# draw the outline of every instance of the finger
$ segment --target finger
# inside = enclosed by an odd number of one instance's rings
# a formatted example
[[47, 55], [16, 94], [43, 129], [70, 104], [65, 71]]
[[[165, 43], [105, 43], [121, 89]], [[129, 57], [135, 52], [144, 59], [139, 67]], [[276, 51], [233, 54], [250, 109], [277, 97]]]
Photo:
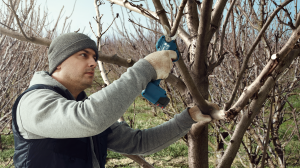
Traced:
[[224, 120], [225, 118], [225, 114], [224, 110], [215, 110], [213, 111], [212, 111], [211, 115], [213, 119], [218, 120]]

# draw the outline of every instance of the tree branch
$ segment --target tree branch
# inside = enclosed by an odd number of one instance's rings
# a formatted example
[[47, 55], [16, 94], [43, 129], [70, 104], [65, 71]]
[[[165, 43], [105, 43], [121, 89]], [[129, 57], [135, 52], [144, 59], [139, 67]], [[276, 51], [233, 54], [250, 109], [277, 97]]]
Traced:
[[240, 6], [238, 3], [237, 6], [241, 12], [245, 17], [248, 22], [248, 24], [249, 22], [251, 26], [255, 29], [259, 31], [259, 27], [255, 25], [254, 26], [254, 22], [253, 24], [252, 22], [246, 13]]
[[295, 24], [296, 27], [300, 26], [300, 11], [297, 15], [296, 21]]
[[213, 1], [209, 0], [204, 0], [202, 3], [201, 13], [199, 26], [198, 29], [197, 45], [195, 53], [195, 62], [193, 66], [192, 65], [192, 69], [194, 69], [196, 74], [201, 74], [203, 70], [203, 68], [205, 68], [206, 61], [205, 59], [207, 56], [207, 50], [208, 44], [211, 38], [207, 38], [208, 36], [207, 32], [209, 32], [209, 29], [211, 25], [211, 13], [212, 5]]
[[[292, 22], [292, 18], [291, 18], [290, 14], [287, 9], [283, 8], [281, 9], [284, 10], [286, 14], [287, 17], [289, 18], [290, 22], [289, 21], [287, 25], [286, 23], [287, 26], [291, 27], [291, 29], [295, 29], [295, 27]], [[271, 1], [276, 5], [274, 6], [278, 6], [278, 5], [275, 1]], [[278, 16], [278, 20], [282, 23], [284, 23], [283, 20], [282, 22]]]
[[293, 105], [288, 101], [287, 101], [289, 105], [293, 110], [292, 113], [294, 120], [296, 130], [298, 138], [299, 141], [300, 139], [300, 132], [298, 131], [300, 131], [298, 127], [296, 114], [295, 113], [297, 109], [293, 107]]
[[[272, 74], [272, 75], [267, 77], [266, 81], [261, 88], [256, 97], [252, 101], [250, 105], [249, 106], [249, 111], [248, 113], [244, 113], [240, 121], [237, 125], [235, 129], [234, 133], [230, 141], [231, 142], [229, 146], [227, 148], [218, 167], [221, 168], [230, 168], [231, 165], [235, 157], [240, 145], [242, 138], [243, 137], [245, 132], [253, 120], [255, 116], [259, 113], [262, 106], [270, 91], [270, 89], [274, 87], [275, 83], [275, 81], [279, 78], [279, 74], [286, 68], [290, 65], [295, 58], [297, 58], [300, 52], [300, 48], [296, 50], [292, 50], [288, 55], [288, 56], [283, 59], [276, 68], [276, 69]], [[259, 86], [262, 83], [258, 83]], [[239, 98], [243, 98], [243, 94], [242, 96]], [[249, 99], [246, 100], [249, 101]], [[293, 38], [295, 37], [290, 37]]]
[[187, 3], [185, 10], [186, 11], [186, 15], [185, 15], [187, 27], [189, 31], [190, 36], [192, 37], [196, 37], [198, 32], [199, 20], [198, 12], [197, 8], [197, 4], [196, 4], [195, 0], [188, 0]]
[[[258, 146], [260, 149], [261, 150], [263, 151], [264, 150], [264, 146], [260, 138], [257, 134], [253, 128], [249, 127], [248, 126], [249, 130], [247, 130], [247, 131], [256, 142]], [[275, 165], [274, 164], [270, 156], [266, 157], [268, 158], [268, 163], [270, 167], [275, 167], [271, 165]], [[268, 153], [265, 154], [269, 155]]]
[[0, 33], [22, 41], [26, 41], [41, 45], [48, 46], [50, 46], [51, 40], [44, 38], [35, 37], [27, 38], [24, 37], [23, 34], [16, 32], [0, 27]]
[[128, 21], [138, 26], [153, 32], [159, 34], [163, 35], [163, 33], [150, 29], [139, 24], [135, 23], [132, 19], [128, 19]]
[[[223, 43], [225, 35], [225, 32], [229, 18], [234, 5], [236, 1], [237, 0], [233, 0], [233, 1], [230, 6], [230, 8], [229, 8], [224, 21], [222, 29], [221, 37], [220, 41], [221, 39], [219, 51], [219, 55], [224, 55], [222, 54], [223, 52]], [[234, 38], [233, 40], [235, 40]]]
[[119, 14], [117, 13], [116, 17], [114, 18], [112, 22], [106, 30], [102, 33], [101, 34], [101, 38], [103, 34], [104, 35], [109, 29], [112, 25], [116, 18], [118, 18]]
[[0, 22], [0, 24], [4, 26], [13, 31], [17, 31], [4, 24]]
[[219, 27], [220, 25], [220, 21], [222, 17], [224, 9], [228, 0], [218, 0], [215, 5], [213, 10], [211, 14], [211, 16], [210, 29], [208, 33], [208, 39], [211, 39], [213, 35]]
[[[108, 0], [114, 4], [116, 4], [124, 7], [128, 9], [137, 13], [142, 14], [142, 15], [154, 20], [159, 21], [159, 19], [156, 13], [152, 11], [146, 9], [139, 6], [138, 9], [136, 5], [135, 6], [131, 6], [132, 3], [123, 3], [123, 1], [121, 0]], [[178, 28], [178, 34], [180, 38], [184, 41], [186, 45], [189, 45], [190, 41], [189, 40], [190, 36], [186, 32], [180, 25]]]
[[179, 11], [177, 15], [173, 26], [172, 27], [170, 35], [170, 37], [173, 37], [176, 33], [180, 22], [183, 15], [183, 11], [185, 6], [186, 6], [187, 0], [182, 0], [182, 2], [179, 8]]
[[275, 91], [275, 85], [273, 88], [273, 93], [272, 100], [270, 106], [270, 111], [268, 125], [267, 129], [266, 138], [263, 149], [263, 154], [262, 158], [261, 167], [264, 168], [265, 157], [266, 151], [268, 145], [269, 139], [269, 134], [272, 122], [273, 110], [274, 97]]
[[31, 38], [28, 38], [23, 29], [22, 28], [21, 23], [20, 25], [20, 21], [17, 14], [16, 13], [15, 8], [14, 10], [14, 6], [11, 0], [9, 0], [11, 6], [10, 9], [12, 10], [18, 25], [22, 33], [25, 38], [26, 39], [31, 40]]
[[[193, 80], [182, 58], [182, 56], [180, 56], [179, 60], [175, 63], [179, 68], [186, 85], [194, 99], [199, 108], [204, 114], [208, 114], [210, 112], [210, 108], [205, 100], [200, 93]], [[163, 12], [164, 10], [159, 0], [153, 0], [154, 5], [157, 11], [158, 11], [158, 15], [160, 19], [161, 24], [164, 25], [166, 25], [170, 30], [170, 25], [167, 18], [165, 13]]]
[[224, 52], [226, 53], [223, 53], [217, 61], [213, 63], [208, 66], [207, 71], [208, 75], [210, 75], [213, 71], [215, 67], [219, 66], [222, 62], [226, 54], [228, 54], [228, 52]]
[[281, 24], [288, 26], [293, 30], [295, 29], [295, 27], [292, 22], [285, 23], [285, 22], [280, 19], [278, 15], [276, 15], [277, 17], [278, 22]]
[[[254, 51], [254, 50], [258, 44], [266, 30], [269, 26], [271, 22], [279, 11], [281, 10], [281, 8], [285, 6], [291, 2], [293, 0], [287, 0], [281, 4], [280, 7], [276, 8], [272, 14], [264, 25], [259, 34], [256, 38], [255, 42], [253, 43], [244, 60], [242, 65], [241, 70], [238, 76], [238, 78], [231, 96], [229, 101], [226, 103], [225, 104], [225, 108], [228, 109], [231, 105], [236, 95], [237, 89], [238, 89], [240, 84], [243, 77], [243, 75], [248, 66], [248, 62], [250, 57]], [[240, 107], [235, 110], [241, 111], [241, 107], [245, 107], [243, 106], [246, 104], [238, 104], [242, 106]], [[267, 67], [268, 65], [263, 70], [267, 71], [269, 71], [265, 69], [270, 67]], [[231, 108], [232, 109], [236, 108], [236, 106]], [[295, 43], [291, 45], [294, 46]], [[238, 103], [237, 101], [236, 105]], [[291, 37], [290, 39], [292, 39]], [[246, 103], [245, 101], [244, 103]], [[270, 66], [270, 63], [269, 65]]]

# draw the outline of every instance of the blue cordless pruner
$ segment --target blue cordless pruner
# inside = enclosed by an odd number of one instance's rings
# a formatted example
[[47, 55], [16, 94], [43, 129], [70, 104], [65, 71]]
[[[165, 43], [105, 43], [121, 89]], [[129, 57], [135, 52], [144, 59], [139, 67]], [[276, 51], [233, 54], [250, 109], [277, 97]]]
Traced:
[[[145, 90], [142, 91], [142, 96], [144, 97], [152, 103], [157, 106], [162, 107], [160, 108], [165, 108], [170, 101], [170, 100], [167, 96], [166, 91], [159, 86], [161, 80], [160, 79], [158, 80], [152, 81], [148, 83]], [[164, 35], [160, 37], [161, 38], [157, 41], [156, 46], [157, 51], [166, 50], [171, 50], [176, 51], [177, 55], [177, 59], [176, 60], [172, 60], [172, 62], [175, 62], [179, 60], [179, 52], [176, 44], [175, 41], [177, 34], [171, 38], [169, 35], [170, 33], [169, 29], [165, 26], [164, 27]]]

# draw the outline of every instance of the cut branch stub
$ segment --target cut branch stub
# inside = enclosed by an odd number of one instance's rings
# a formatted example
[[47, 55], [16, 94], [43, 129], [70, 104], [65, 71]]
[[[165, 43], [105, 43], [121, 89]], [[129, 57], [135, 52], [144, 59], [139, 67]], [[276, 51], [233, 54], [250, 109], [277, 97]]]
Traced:
[[229, 109], [225, 114], [226, 121], [227, 119], [228, 121], [234, 119], [234, 117], [238, 115], [239, 111], [237, 111], [234, 109]]

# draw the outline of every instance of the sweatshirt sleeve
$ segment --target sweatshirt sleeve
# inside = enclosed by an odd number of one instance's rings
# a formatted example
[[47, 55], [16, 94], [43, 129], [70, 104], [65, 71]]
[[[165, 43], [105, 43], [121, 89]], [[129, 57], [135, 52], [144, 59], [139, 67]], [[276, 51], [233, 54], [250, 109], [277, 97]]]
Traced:
[[18, 106], [17, 113], [17, 121], [22, 136], [26, 139], [55, 138], [76, 138], [93, 136], [102, 132], [118, 120], [136, 98], [152, 79], [156, 79], [156, 73], [154, 69], [148, 61], [141, 59], [131, 67], [117, 80], [110, 85], [95, 93], [88, 97], [84, 102], [82, 101], [68, 100], [55, 92], [45, 89], [34, 90], [27, 93], [23, 96]]
[[179, 139], [187, 133], [191, 127], [195, 122], [191, 118], [186, 108], [182, 113], [175, 115], [174, 118], [158, 126], [149, 129], [141, 130], [137, 129], [135, 130], [131, 128], [124, 122], [120, 123], [116, 123], [111, 126], [112, 132], [108, 136], [108, 148], [113, 151], [120, 153], [139, 155], [146, 155], [154, 153], [163, 149], [170, 145]]

